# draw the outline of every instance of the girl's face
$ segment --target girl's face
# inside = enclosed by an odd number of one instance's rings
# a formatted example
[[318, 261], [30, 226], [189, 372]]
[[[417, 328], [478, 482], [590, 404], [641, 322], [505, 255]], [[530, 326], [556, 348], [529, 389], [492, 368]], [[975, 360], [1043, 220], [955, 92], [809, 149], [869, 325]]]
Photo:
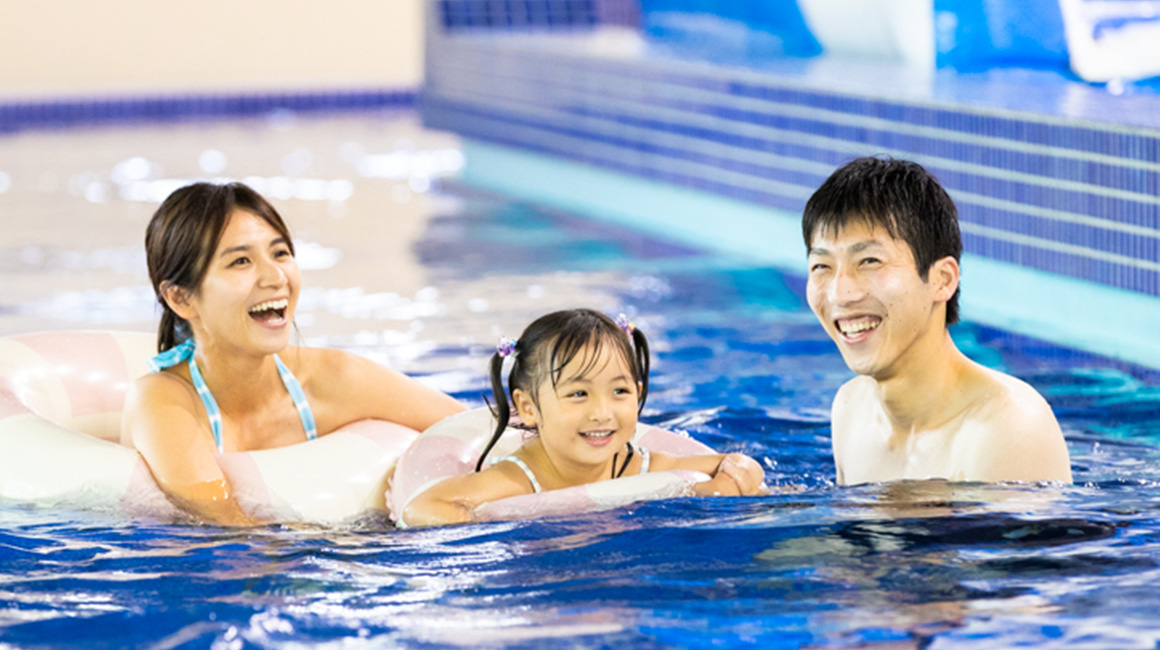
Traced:
[[268, 353], [278, 352], [288, 344], [293, 317], [300, 286], [300, 271], [286, 239], [263, 219], [242, 210], [236, 210], [230, 217], [201, 286], [196, 293], [188, 296], [179, 314], [191, 323], [199, 345], [222, 345]]
[[537, 425], [541, 443], [549, 458], [558, 468], [589, 472], [609, 465], [617, 452], [623, 452], [626, 444], [635, 433], [639, 403], [639, 388], [628, 365], [611, 344], [604, 344], [596, 359], [591, 359], [596, 346], [587, 345], [565, 366], [555, 387], [548, 378], [538, 388], [538, 406], [518, 388], [513, 396], [523, 422]]

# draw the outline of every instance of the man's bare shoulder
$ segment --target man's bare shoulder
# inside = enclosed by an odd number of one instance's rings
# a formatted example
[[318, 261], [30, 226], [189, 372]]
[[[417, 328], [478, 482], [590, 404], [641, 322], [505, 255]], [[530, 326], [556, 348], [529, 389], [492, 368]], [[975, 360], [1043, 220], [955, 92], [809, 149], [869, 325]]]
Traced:
[[865, 456], [867, 446], [874, 447], [874, 442], [869, 430], [871, 419], [868, 414], [874, 410], [872, 406], [877, 398], [875, 394], [875, 383], [870, 377], [858, 376], [844, 383], [836, 393], [831, 410], [831, 443], [838, 484], [846, 484], [851, 481], [864, 482]]
[[861, 408], [865, 407], [868, 401], [875, 399], [875, 392], [876, 384], [872, 378], [865, 376], [857, 376], [841, 386], [835, 395], [832, 406], [832, 415], [835, 423]]
[[970, 459], [973, 467], [968, 473], [977, 480], [998, 481], [1071, 481], [1070, 462], [1063, 434], [1050, 406], [1042, 395], [1026, 382], [1002, 372], [979, 366], [975, 379], [977, 397], [962, 427], [978, 440]]
[[999, 371], [979, 366], [977, 375], [979, 384], [976, 392], [980, 396], [973, 408], [976, 418], [986, 421], [989, 429], [998, 431], [1031, 427], [1037, 429], [1059, 429], [1058, 424], [1050, 406], [1042, 395], [1030, 385], [1015, 377]]

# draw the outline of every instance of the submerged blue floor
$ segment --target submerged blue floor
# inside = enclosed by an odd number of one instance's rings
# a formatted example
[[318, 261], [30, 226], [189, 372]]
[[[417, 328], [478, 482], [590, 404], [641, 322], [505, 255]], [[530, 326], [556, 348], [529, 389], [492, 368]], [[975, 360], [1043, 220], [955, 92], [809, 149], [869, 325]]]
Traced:
[[[604, 513], [557, 519], [398, 532], [377, 516], [334, 529], [290, 525], [240, 530], [121, 519], [118, 515], [0, 507], [0, 642], [18, 647], [267, 647], [326, 644], [425, 647], [773, 647], [1007, 647], [1018, 646], [1153, 647], [1160, 639], [1160, 593], [1160, 392], [1155, 374], [969, 323], [955, 329], [956, 340], [973, 358], [1023, 377], [1042, 391], [1060, 416], [1073, 458], [1077, 486], [1065, 489], [916, 483], [835, 488], [828, 439], [828, 400], [850, 373], [803, 303], [801, 281], [737, 259], [670, 244], [599, 222], [460, 188], [447, 189], [442, 215], [432, 219], [414, 251], [444, 295], [474, 286], [491, 307], [482, 313], [449, 304], [442, 318], [454, 325], [518, 314], [529, 321], [545, 301], [533, 287], [565, 287], [607, 312], [629, 311], [652, 340], [655, 372], [645, 420], [685, 431], [721, 450], [742, 450], [762, 460], [770, 483], [801, 491], [754, 499], [686, 499], [642, 504]], [[448, 338], [410, 367], [472, 404], [482, 404], [487, 348]], [[449, 361], [466, 356], [479, 371], [447, 370]]]

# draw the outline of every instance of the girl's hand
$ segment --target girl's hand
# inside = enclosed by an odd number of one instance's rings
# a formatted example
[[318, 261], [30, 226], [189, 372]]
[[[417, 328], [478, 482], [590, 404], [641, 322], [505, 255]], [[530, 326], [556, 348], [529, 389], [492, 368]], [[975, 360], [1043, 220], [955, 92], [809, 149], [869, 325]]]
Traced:
[[693, 486], [693, 493], [698, 496], [749, 496], [770, 494], [764, 483], [764, 473], [760, 465], [753, 459], [737, 452], [725, 456], [720, 462], [711, 480], [702, 482]]
[[767, 495], [771, 493], [764, 484], [764, 471], [756, 460], [740, 453], [733, 453], [726, 456], [722, 461], [718, 469], [718, 475], [724, 474], [733, 479], [741, 496]]

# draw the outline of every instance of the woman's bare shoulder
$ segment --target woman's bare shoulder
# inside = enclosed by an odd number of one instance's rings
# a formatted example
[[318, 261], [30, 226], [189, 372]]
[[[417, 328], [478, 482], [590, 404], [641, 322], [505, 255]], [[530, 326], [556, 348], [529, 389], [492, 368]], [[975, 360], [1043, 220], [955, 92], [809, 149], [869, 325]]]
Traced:
[[340, 388], [348, 382], [364, 380], [369, 376], [384, 374], [395, 374], [390, 369], [369, 359], [353, 353], [333, 348], [290, 347], [281, 356], [288, 367], [304, 385], [311, 382], [317, 382], [319, 388]]
[[122, 419], [122, 444], [134, 447], [141, 451], [167, 447], [183, 436], [195, 436], [201, 429], [204, 409], [192, 384], [176, 371], [162, 371], [142, 376], [134, 381], [127, 392]]
[[197, 400], [197, 394], [190, 380], [176, 371], [162, 371], [147, 374], [138, 378], [130, 385], [126, 398], [125, 412], [130, 414], [149, 409], [188, 406], [195, 404]]

